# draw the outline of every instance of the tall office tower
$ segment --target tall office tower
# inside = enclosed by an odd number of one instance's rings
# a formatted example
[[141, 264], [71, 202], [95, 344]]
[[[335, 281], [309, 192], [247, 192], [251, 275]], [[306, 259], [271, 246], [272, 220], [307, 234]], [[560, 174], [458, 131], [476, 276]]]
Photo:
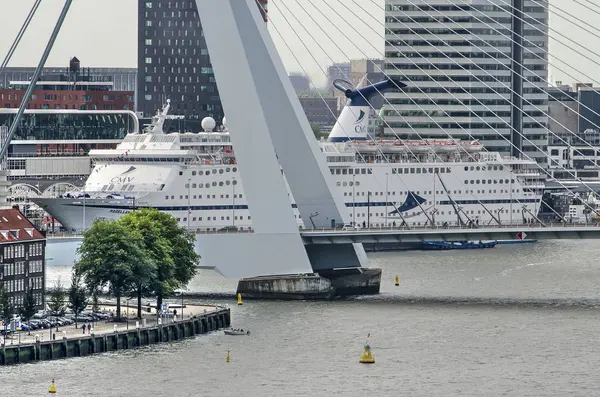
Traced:
[[[164, 103], [167, 99], [171, 100], [172, 114], [184, 116], [186, 122], [185, 128], [191, 130], [199, 130], [201, 120], [208, 115], [220, 122], [224, 116], [206, 44], [200, 23], [195, 0], [139, 0], [138, 7], [138, 74], [137, 111], [148, 117], [154, 114]], [[267, 21], [267, 0], [259, 0], [264, 20]], [[177, 123], [172, 126], [179, 128], [182, 123]]]
[[[506, 0], [386, 0], [386, 72], [403, 80], [410, 86], [402, 91], [385, 95], [390, 103], [385, 106], [385, 120], [392, 128], [385, 128], [385, 134], [397, 134], [404, 139], [433, 138], [447, 138], [447, 134], [460, 139], [478, 139], [491, 151], [498, 151], [505, 155], [514, 154], [511, 144], [498, 134], [522, 147], [526, 155], [546, 164], [548, 95], [546, 91], [548, 72], [547, 58], [548, 42], [547, 30], [548, 14], [547, 10], [548, 0], [512, 0], [513, 9]], [[524, 114], [520, 122], [520, 111], [514, 107], [516, 92], [522, 91]], [[523, 40], [523, 58], [513, 41]], [[514, 131], [512, 127], [523, 135], [522, 139]]]

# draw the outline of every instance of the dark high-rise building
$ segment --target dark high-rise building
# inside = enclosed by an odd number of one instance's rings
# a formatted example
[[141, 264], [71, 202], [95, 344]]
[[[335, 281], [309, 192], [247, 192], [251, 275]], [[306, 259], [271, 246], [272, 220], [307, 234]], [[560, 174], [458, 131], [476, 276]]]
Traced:
[[[167, 99], [171, 100], [171, 114], [185, 116], [187, 129], [194, 130], [199, 129], [201, 120], [208, 116], [215, 118], [219, 123], [224, 116], [206, 44], [200, 23], [195, 0], [139, 0], [138, 25], [138, 77], [137, 110], [147, 117], [155, 113]], [[262, 8], [264, 20], [267, 21], [267, 0], [258, 0]], [[179, 128], [181, 123], [173, 123], [173, 128]]]

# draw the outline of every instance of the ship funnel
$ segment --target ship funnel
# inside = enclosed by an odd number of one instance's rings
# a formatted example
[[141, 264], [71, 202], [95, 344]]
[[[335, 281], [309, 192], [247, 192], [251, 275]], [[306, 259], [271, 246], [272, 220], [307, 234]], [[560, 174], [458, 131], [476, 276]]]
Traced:
[[350, 140], [362, 140], [371, 139], [368, 135], [369, 120], [369, 116], [371, 108], [370, 103], [371, 99], [377, 95], [382, 94], [393, 89], [402, 89], [407, 85], [397, 80], [390, 79], [355, 90], [350, 82], [339, 79], [333, 82], [334, 87], [345, 94], [348, 100], [328, 138], [332, 142], [342, 142]]

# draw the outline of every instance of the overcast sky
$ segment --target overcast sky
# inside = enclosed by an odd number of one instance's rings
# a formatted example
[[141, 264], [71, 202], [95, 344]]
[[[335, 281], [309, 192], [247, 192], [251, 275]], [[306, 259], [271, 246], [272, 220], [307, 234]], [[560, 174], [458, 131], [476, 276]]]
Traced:
[[[383, 50], [383, 10], [384, 0], [271, 0], [269, 6], [271, 34], [289, 71], [299, 71], [306, 70], [318, 85], [326, 82], [324, 71], [332, 61], [341, 62], [350, 58], [381, 57]], [[66, 66], [70, 57], [78, 56], [84, 66], [136, 67], [137, 41], [137, 0], [75, 0], [46, 66]], [[600, 31], [587, 26], [588, 32], [573, 25], [572, 20], [581, 25], [584, 21], [600, 28], [600, 0], [551, 0], [552, 10], [550, 20], [550, 52], [552, 56], [550, 71], [553, 81], [560, 80], [567, 83], [575, 81], [596, 81], [600, 87]], [[36, 66], [63, 4], [64, 0], [44, 0], [9, 66]], [[35, 0], [0, 0], [0, 60], [4, 57]], [[308, 50], [297, 37], [295, 31], [300, 35]], [[277, 30], [285, 36], [286, 40], [282, 41]], [[344, 33], [340, 33], [336, 26], [342, 28]], [[299, 58], [298, 64], [292, 54]], [[311, 3], [320, 7], [314, 9]], [[292, 52], [285, 45], [291, 46]], [[502, 2], [511, 0], [494, 0]], [[568, 40], [573, 40], [581, 46]]]

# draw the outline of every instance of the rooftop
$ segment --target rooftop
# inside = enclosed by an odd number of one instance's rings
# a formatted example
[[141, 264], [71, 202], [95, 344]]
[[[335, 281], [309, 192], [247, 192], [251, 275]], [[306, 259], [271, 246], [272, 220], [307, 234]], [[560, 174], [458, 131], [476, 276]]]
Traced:
[[18, 209], [2, 209], [0, 212], [0, 244], [4, 243], [13, 242], [45, 239], [45, 237]]

